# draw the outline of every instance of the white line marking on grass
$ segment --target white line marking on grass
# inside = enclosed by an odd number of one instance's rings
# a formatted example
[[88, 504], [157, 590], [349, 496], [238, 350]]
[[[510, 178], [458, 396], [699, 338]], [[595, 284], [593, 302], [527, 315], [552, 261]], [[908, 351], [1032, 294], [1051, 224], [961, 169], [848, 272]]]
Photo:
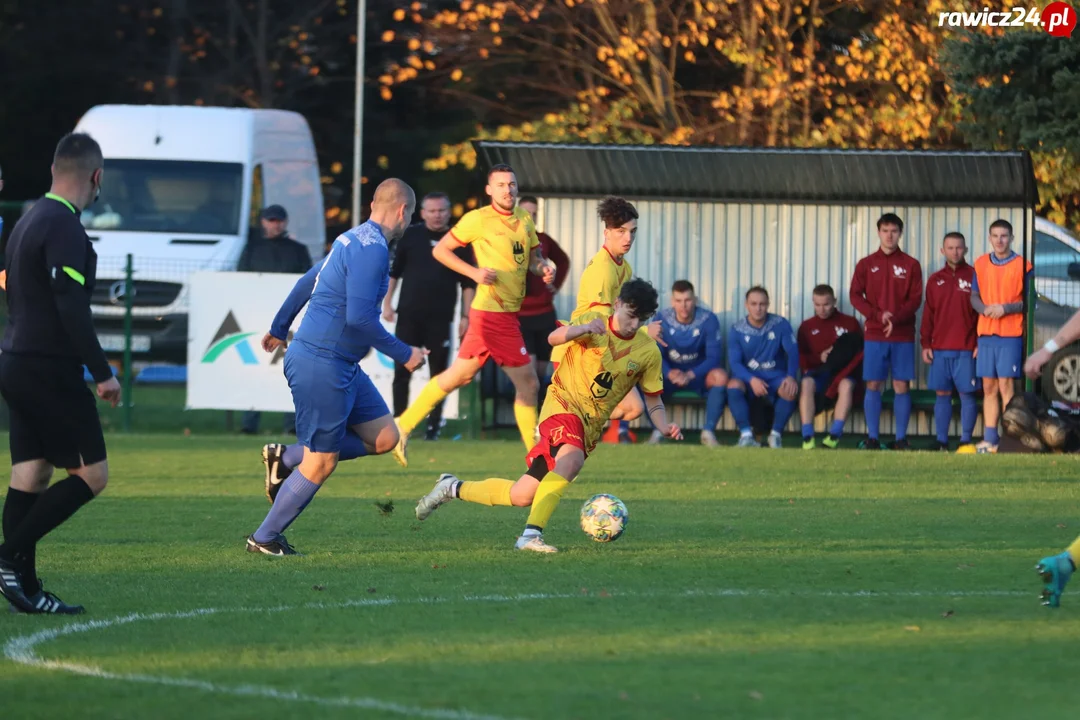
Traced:
[[17, 664], [107, 680], [186, 688], [218, 694], [296, 702], [331, 707], [343, 707], [381, 711], [405, 716], [441, 720], [510, 720], [500, 716], [477, 713], [463, 709], [442, 709], [403, 705], [374, 698], [358, 697], [321, 697], [265, 686], [247, 685], [229, 686], [194, 679], [138, 674], [113, 673], [98, 667], [41, 658], [37, 652], [38, 646], [65, 636], [109, 629], [134, 623], [197, 618], [228, 613], [274, 613], [303, 609], [310, 610], [453, 603], [502, 603], [589, 598], [601, 600], [627, 598], [758, 597], [882, 598], [967, 597], [1011, 597], [1037, 594], [1017, 591], [866, 591], [762, 590], [734, 589], [706, 589], [669, 592], [586, 592], [557, 594], [541, 593], [513, 595], [479, 595], [456, 598], [364, 598], [335, 603], [309, 603], [295, 606], [217, 608], [204, 608], [187, 611], [151, 613], [137, 613], [105, 619], [73, 623], [11, 638], [4, 645], [4, 656]]

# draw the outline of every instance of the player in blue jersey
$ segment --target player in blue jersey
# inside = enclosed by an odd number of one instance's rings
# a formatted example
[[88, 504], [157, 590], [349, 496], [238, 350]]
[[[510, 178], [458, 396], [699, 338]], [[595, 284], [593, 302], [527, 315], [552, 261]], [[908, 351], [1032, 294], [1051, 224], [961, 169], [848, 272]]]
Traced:
[[747, 316], [734, 324], [729, 330], [728, 345], [729, 363], [733, 377], [728, 384], [728, 399], [732, 414], [740, 431], [739, 447], [760, 447], [753, 434], [748, 397], [748, 389], [753, 398], [771, 403], [774, 411], [774, 422], [768, 438], [768, 447], [781, 448], [781, 434], [796, 407], [799, 355], [795, 334], [788, 320], [768, 312], [769, 296], [764, 287], [756, 286], [748, 290], [745, 297]]
[[[289, 327], [306, 301], [309, 307], [285, 355], [284, 371], [292, 393], [296, 414], [297, 444], [268, 459], [268, 491], [274, 504], [260, 527], [247, 540], [247, 551], [277, 556], [297, 554], [282, 533], [297, 518], [335, 468], [339, 460], [389, 452], [398, 443], [398, 433], [387, 405], [358, 363], [373, 348], [413, 371], [422, 365], [426, 351], [403, 343], [385, 329], [380, 321], [381, 305], [388, 286], [389, 253], [387, 243], [400, 237], [411, 220], [416, 204], [414, 191], [401, 180], [388, 179], [376, 188], [369, 220], [337, 237], [324, 261], [301, 278], [278, 313], [262, 344], [267, 352], [276, 351], [286, 340]], [[271, 491], [270, 481], [286, 471], [290, 474]]]
[[[715, 447], [718, 443], [714, 432], [722, 416], [727, 398], [728, 375], [722, 367], [723, 349], [720, 325], [714, 313], [698, 305], [693, 285], [687, 280], [678, 280], [672, 286], [672, 306], [660, 312], [661, 333], [667, 347], [660, 347], [663, 365], [665, 403], [669, 403], [671, 395], [678, 391], [692, 391], [706, 398], [706, 420], [701, 436], [702, 444]], [[650, 444], [658, 444], [663, 437], [658, 430], [654, 430], [649, 440]]]

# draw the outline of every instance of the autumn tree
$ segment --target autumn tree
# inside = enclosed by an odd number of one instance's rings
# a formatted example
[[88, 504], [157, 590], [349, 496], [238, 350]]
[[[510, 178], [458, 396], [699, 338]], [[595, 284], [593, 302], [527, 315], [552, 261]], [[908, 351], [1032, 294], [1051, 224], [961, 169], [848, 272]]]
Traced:
[[[386, 99], [404, 84], [421, 82], [474, 108], [480, 127], [475, 135], [537, 140], [754, 145], [916, 147], [950, 141], [954, 111], [934, 58], [943, 33], [928, 25], [933, 13], [948, 6], [942, 1], [862, 0], [673, 0], [568, 0], [527, 3], [460, 0], [448, 8], [429, 11], [419, 3], [393, 13], [399, 26], [382, 37], [403, 53], [379, 78]], [[469, 147], [450, 145], [435, 166], [471, 161]]]
[[1054, 37], [1040, 30], [990, 34], [974, 33], [959, 35], [949, 41], [943, 54], [952, 86], [964, 99], [964, 122], [960, 125], [966, 139], [978, 147], [993, 149], [1027, 149], [1032, 151], [1040, 194], [1040, 209], [1053, 221], [1080, 229], [1080, 45], [1068, 39]]

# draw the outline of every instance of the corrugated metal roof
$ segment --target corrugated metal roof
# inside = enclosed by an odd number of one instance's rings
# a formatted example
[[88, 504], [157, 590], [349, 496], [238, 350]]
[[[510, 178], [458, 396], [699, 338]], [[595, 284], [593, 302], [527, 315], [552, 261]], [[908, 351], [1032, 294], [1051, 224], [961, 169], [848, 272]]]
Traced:
[[963, 206], [1033, 206], [1038, 200], [1030, 157], [1027, 152], [915, 151], [751, 148], [518, 143], [483, 141], [475, 143], [479, 162], [485, 169], [500, 162], [514, 166], [522, 192], [552, 196], [597, 196], [613, 194], [639, 198], [820, 203], [883, 203]]

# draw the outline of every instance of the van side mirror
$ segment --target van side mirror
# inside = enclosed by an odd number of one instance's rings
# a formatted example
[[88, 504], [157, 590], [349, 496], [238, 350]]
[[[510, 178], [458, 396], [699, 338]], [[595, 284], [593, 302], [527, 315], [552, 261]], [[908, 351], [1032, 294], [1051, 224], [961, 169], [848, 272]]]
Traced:
[[1080, 279], [1080, 262], [1074, 262], [1069, 264], [1067, 269], [1067, 273], [1070, 278], [1076, 279]]

